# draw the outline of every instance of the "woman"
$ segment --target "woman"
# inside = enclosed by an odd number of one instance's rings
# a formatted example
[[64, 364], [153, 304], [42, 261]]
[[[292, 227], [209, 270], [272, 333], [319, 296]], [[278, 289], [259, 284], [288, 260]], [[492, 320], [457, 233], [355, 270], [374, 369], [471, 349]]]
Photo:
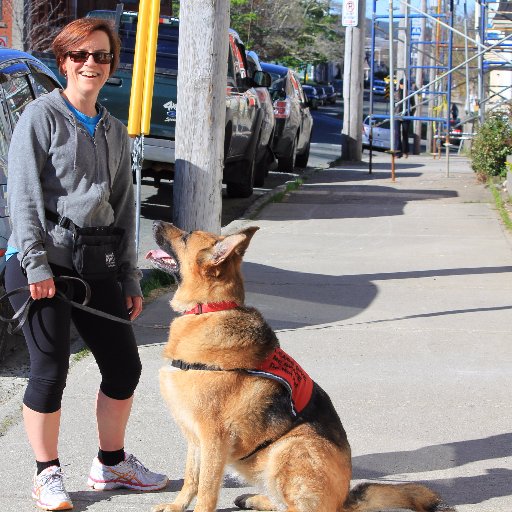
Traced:
[[[77, 276], [72, 263], [73, 234], [68, 225], [57, 222], [66, 217], [79, 227], [114, 226], [125, 230], [118, 252], [118, 277], [89, 281], [92, 293], [90, 307], [133, 321], [142, 311], [142, 295], [139, 282], [142, 273], [137, 269], [134, 236], [134, 203], [128, 134], [124, 126], [97, 103], [99, 91], [115, 70], [119, 60], [119, 42], [109, 23], [100, 19], [86, 18], [73, 21], [56, 36], [53, 47], [59, 69], [68, 80], [64, 91], [57, 89], [28, 105], [14, 130], [8, 158], [8, 197], [12, 225], [5, 279], [7, 291], [28, 284], [34, 301], [23, 330], [29, 349], [31, 365], [30, 376], [23, 402], [24, 423], [37, 464], [33, 494], [38, 506], [46, 510], [65, 510], [73, 507], [64, 486], [58, 453], [61, 401], [69, 365], [71, 320], [96, 359], [102, 378], [96, 404], [99, 451], [92, 464], [88, 485], [99, 490], [122, 487], [139, 490], [157, 490], [167, 486], [167, 476], [148, 471], [135, 457], [124, 453], [125, 431], [141, 369], [137, 347], [131, 326], [99, 317], [72, 307], [56, 296], [56, 276]], [[84, 291], [77, 285], [65, 292], [75, 300], [82, 300]], [[19, 294], [12, 298], [13, 307], [18, 310], [26, 298]]]

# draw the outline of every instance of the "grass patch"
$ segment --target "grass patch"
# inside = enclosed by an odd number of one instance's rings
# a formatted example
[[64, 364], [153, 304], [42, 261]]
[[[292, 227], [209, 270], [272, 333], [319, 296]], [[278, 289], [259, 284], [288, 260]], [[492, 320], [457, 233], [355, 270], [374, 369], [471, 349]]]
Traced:
[[142, 279], [141, 283], [141, 287], [144, 299], [150, 298], [153, 291], [158, 290], [163, 288], [167, 288], [171, 285], [175, 283], [174, 277], [167, 273], [157, 269], [153, 269], [147, 276]]
[[86, 347], [85, 347], [78, 352], [72, 356], [72, 362], [75, 363], [76, 363], [82, 360], [87, 357], [90, 353], [90, 350]]
[[17, 423], [17, 419], [13, 416], [6, 416], [8, 417], [4, 418], [0, 425], [0, 436], [3, 436], [11, 427]]
[[504, 200], [500, 191], [492, 179], [488, 179], [488, 183], [495, 202], [496, 207], [505, 225], [508, 230], [512, 231], [512, 221], [510, 217], [510, 213], [507, 207], [507, 201]]
[[296, 178], [294, 181], [286, 183], [286, 186], [284, 190], [276, 194], [271, 197], [270, 202], [277, 203], [282, 201], [286, 194], [301, 187], [304, 182], [304, 178]]

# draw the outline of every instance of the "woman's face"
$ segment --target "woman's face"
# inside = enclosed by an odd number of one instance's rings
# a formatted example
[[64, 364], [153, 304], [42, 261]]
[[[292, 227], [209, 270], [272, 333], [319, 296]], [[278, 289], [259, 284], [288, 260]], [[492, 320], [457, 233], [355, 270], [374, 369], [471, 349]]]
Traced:
[[[109, 77], [110, 69], [110, 63], [104, 64], [95, 62], [93, 55], [88, 55], [86, 62], [74, 62], [67, 54], [62, 65], [64, 73], [67, 78], [67, 89], [83, 97], [90, 98], [96, 100], [100, 90]], [[110, 52], [110, 43], [108, 35], [104, 31], [98, 30], [91, 33], [89, 37], [73, 48], [69, 51], [82, 51], [91, 53], [98, 52]]]

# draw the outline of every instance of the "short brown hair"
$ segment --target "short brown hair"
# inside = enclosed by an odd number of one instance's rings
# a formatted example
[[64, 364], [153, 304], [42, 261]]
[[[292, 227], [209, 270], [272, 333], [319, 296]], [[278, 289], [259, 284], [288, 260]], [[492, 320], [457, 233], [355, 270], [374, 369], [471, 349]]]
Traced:
[[52, 49], [55, 55], [58, 70], [60, 72], [62, 63], [64, 62], [67, 52], [72, 50], [83, 41], [89, 37], [94, 31], [102, 31], [106, 33], [110, 42], [110, 52], [113, 53], [113, 59], [110, 65], [109, 77], [114, 73], [119, 63], [120, 43], [119, 37], [115, 31], [112, 23], [108, 20], [96, 18], [80, 18], [66, 25], [53, 41], [52, 45]]

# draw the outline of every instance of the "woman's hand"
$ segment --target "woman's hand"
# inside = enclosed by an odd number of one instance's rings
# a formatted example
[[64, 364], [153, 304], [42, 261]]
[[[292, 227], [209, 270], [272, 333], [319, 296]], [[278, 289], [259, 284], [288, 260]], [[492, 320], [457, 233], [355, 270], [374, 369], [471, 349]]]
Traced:
[[31, 296], [34, 300], [46, 298], [50, 298], [54, 297], [56, 291], [55, 287], [54, 278], [50, 278], [45, 280], [31, 284], [29, 286]]
[[130, 321], [134, 321], [138, 317], [142, 310], [142, 306], [143, 300], [141, 296], [127, 296], [126, 299], [126, 303], [129, 314]]

